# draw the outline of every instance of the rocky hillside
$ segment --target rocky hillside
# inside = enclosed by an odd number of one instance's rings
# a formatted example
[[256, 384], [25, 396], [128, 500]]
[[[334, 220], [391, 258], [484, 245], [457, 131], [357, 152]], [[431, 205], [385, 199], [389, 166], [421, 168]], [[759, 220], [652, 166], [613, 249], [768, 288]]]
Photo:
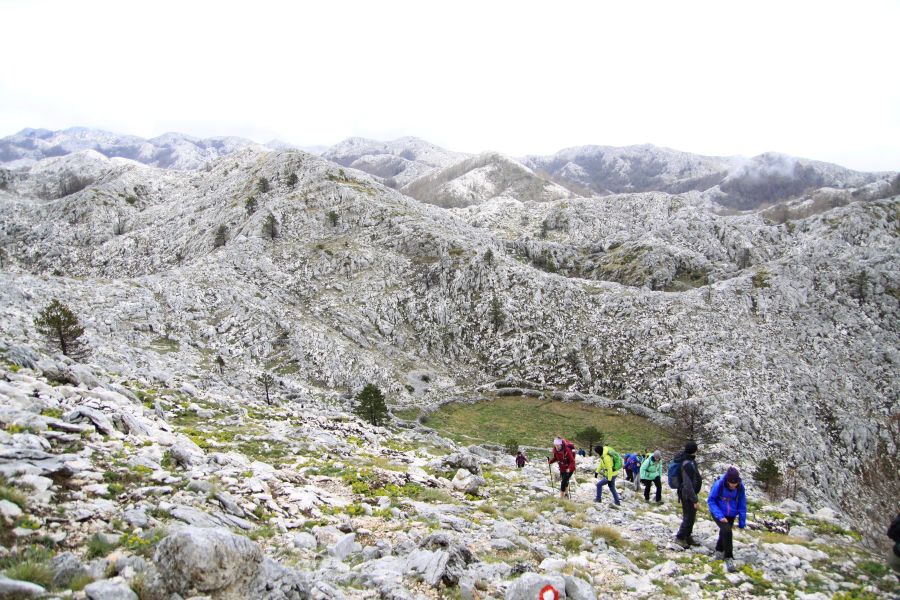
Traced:
[[[701, 412], [708, 451], [749, 471], [766, 455], [778, 456], [794, 485], [790, 494], [811, 512], [830, 507], [872, 539], [896, 510], [895, 480], [870, 470], [897, 457], [898, 277], [898, 197], [858, 201], [806, 218], [775, 225], [758, 215], [714, 215], [702, 193], [650, 193], [531, 201], [511, 195], [461, 209], [441, 209], [391, 190], [370, 176], [302, 152], [247, 148], [196, 171], [164, 170], [88, 152], [46, 160], [25, 171], [3, 171], [0, 195], [0, 322], [10, 381], [21, 366], [30, 385], [56, 395], [51, 379], [78, 390], [104, 387], [126, 398], [167, 389], [168, 399], [135, 410], [171, 436], [180, 432], [206, 451], [197, 461], [220, 474], [228, 464], [209, 456], [210, 447], [287, 434], [284, 426], [305, 431], [304, 416], [320, 418], [323, 429], [365, 383], [376, 383], [395, 407], [432, 407], [448, 400], [477, 398], [500, 385], [515, 385], [549, 397], [612, 405], [665, 422], [689, 405]], [[54, 298], [64, 301], [83, 321], [92, 353], [85, 366], [59, 364], [34, 332], [33, 318]], [[457, 542], [418, 539], [394, 557], [441, 550], [472, 565]], [[516, 561], [511, 559], [474, 592], [501, 596], [512, 583]], [[276, 376], [279, 408], [251, 407], [262, 372]], [[71, 411], [108, 409], [76, 392], [64, 396], [63, 422]], [[253, 430], [216, 439], [233, 414], [254, 421]], [[354, 432], [365, 443], [348, 455], [351, 466], [385, 439]], [[32, 388], [17, 395], [17, 409], [36, 414], [54, 406], [31, 402]], [[15, 445], [54, 450], [14, 425]], [[195, 403], [200, 411], [176, 428], [180, 402]], [[830, 586], [862, 584], [823, 566]], [[84, 176], [77, 190], [59, 185], [62, 173]], [[127, 417], [112, 415], [112, 429], [131, 436]], [[342, 589], [374, 586], [349, 579], [329, 580]], [[547, 493], [526, 477], [520, 495]], [[840, 468], [822, 469], [822, 457], [841, 456]], [[171, 447], [151, 429], [149, 446]], [[303, 454], [292, 445], [276, 459]], [[166, 584], [170, 591], [187, 590], [185, 582]], [[223, 544], [255, 553], [229, 537]], [[635, 519], [645, 527], [663, 514]], [[111, 429], [97, 443], [120, 439]], [[448, 443], [415, 429], [441, 448]], [[389, 568], [417, 572], [411, 562]], [[661, 545], [660, 536], [633, 539]], [[118, 450], [93, 449], [100, 459]], [[454, 513], [473, 517], [471, 504]], [[261, 439], [262, 449], [277, 447], [272, 440]], [[254, 470], [239, 460], [238, 474]], [[136, 453], [122, 445], [123, 460]], [[417, 478], [414, 485], [440, 485]], [[329, 562], [336, 574], [348, 569]]]
[[164, 599], [193, 597], [214, 599], [489, 598], [532, 600], [549, 584], [561, 598], [799, 598], [806, 599], [891, 597], [900, 587], [880, 558], [859, 547], [859, 535], [840, 514], [787, 500], [777, 506], [764, 503], [752, 487], [747, 530], [736, 533], [737, 572], [727, 572], [713, 552], [718, 529], [704, 516], [693, 531], [700, 545], [685, 551], [671, 540], [679, 521], [673, 495], [667, 490], [662, 504], [650, 503], [621, 481], [622, 507], [612, 507], [607, 491], [601, 503], [594, 503], [594, 458], [581, 459], [571, 500], [558, 500], [543, 457], [534, 453], [524, 469], [514, 469], [511, 457], [483, 447], [461, 447], [418, 425], [376, 429], [305, 396], [271, 406], [258, 400], [258, 394], [205, 391], [175, 376], [168, 383], [127, 377], [19, 350], [18, 361], [32, 364], [28, 369], [7, 362], [0, 370], [0, 537], [0, 598]]
[[463, 160], [441, 170], [418, 178], [400, 189], [403, 193], [423, 202], [446, 208], [458, 208], [484, 203], [496, 198], [509, 198], [524, 202], [546, 202], [576, 196], [564, 188], [539, 177], [519, 162], [496, 153], [486, 153], [475, 157]]
[[324, 151], [322, 155], [328, 160], [338, 164], [365, 172], [377, 178], [389, 187], [398, 189], [413, 181], [466, 158], [465, 154], [449, 151], [414, 137], [405, 137], [389, 142], [385, 142], [355, 137], [346, 140]]

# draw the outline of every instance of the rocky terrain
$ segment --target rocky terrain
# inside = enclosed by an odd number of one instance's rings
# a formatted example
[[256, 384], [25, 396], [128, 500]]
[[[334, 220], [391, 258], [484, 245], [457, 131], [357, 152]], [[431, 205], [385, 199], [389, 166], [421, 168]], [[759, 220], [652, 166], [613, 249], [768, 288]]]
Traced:
[[[564, 192], [537, 197], [518, 187], [463, 208], [441, 209], [387, 187], [377, 177], [298, 151], [247, 147], [192, 170], [162, 169], [88, 150], [45, 159], [26, 169], [0, 169], [0, 354], [6, 361], [2, 398], [4, 494], [8, 560], [44, 564], [69, 551], [88, 574], [80, 579], [147, 590], [139, 597], [425, 596], [448, 593], [471, 597], [526, 597], [527, 582], [550, 577], [571, 596], [744, 595], [801, 596], [867, 588], [874, 594], [896, 591], [858, 540], [877, 541], [896, 510], [898, 457], [898, 202], [887, 175], [848, 183], [841, 202], [775, 223], [757, 212], [718, 215], [705, 191], [655, 191], [584, 198]], [[460, 448], [417, 425], [380, 431], [345, 415], [365, 383], [378, 384], [394, 409], [484, 398], [502, 388], [620, 408], [668, 424], [687, 405], [701, 414], [711, 471], [733, 462], [748, 473], [763, 457], [777, 456], [791, 482], [790, 503], [773, 507], [754, 489], [760, 529], [741, 538], [746, 571], [726, 577], [706, 549], [682, 554], [669, 544], [675, 521], [673, 503], [647, 507], [630, 497], [623, 512], [593, 509], [583, 487], [572, 505], [556, 506], [539, 459], [523, 472], [512, 472], [494, 450]], [[84, 325], [91, 354], [82, 365], [58, 356], [35, 332], [33, 319], [54, 297], [72, 308]], [[235, 567], [216, 571], [190, 548], [220, 548]], [[258, 379], [265, 372], [277, 379], [272, 407], [261, 400]], [[125, 514], [141, 508], [148, 519], [131, 522]], [[67, 586], [50, 581], [54, 595]]]
[[602, 503], [593, 503], [593, 458], [582, 459], [571, 500], [560, 500], [551, 484], [545, 458], [535, 452], [523, 470], [513, 468], [512, 457], [484, 447], [461, 447], [418, 425], [399, 422], [390, 429], [374, 428], [306, 397], [271, 406], [249, 393], [234, 396], [218, 391], [204, 391], [175, 377], [166, 388], [156, 381], [115, 377], [63, 359], [19, 355], [20, 362], [35, 362], [27, 369], [8, 362], [1, 370], [0, 515], [2, 536], [0, 598], [172, 599], [177, 598], [480, 598], [533, 599], [549, 584], [564, 598], [799, 598], [803, 599], [891, 597], [900, 587], [879, 557], [861, 548], [858, 535], [839, 514], [788, 500], [776, 506], [765, 504], [754, 489], [747, 529], [736, 534], [737, 573], [727, 573], [713, 554], [717, 529], [707, 517], [700, 520], [694, 534], [701, 545], [685, 551], [671, 541], [680, 518], [668, 489], [663, 504], [649, 503], [621, 481], [622, 507], [613, 509], [607, 492]]

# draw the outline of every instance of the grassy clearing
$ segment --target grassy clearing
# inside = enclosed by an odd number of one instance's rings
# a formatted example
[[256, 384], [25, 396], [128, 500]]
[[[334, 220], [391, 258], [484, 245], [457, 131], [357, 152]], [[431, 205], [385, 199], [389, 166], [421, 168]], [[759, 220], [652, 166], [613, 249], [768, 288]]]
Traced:
[[625, 415], [613, 410], [595, 407], [579, 403], [570, 403], [527, 397], [502, 397], [494, 400], [468, 404], [447, 404], [425, 418], [425, 424], [460, 443], [487, 442], [501, 444], [512, 437], [521, 445], [548, 446], [558, 433], [573, 441], [577, 432], [593, 425], [606, 434], [606, 442], [620, 451], [644, 450], [659, 446], [665, 438], [665, 433], [646, 419], [632, 415]]

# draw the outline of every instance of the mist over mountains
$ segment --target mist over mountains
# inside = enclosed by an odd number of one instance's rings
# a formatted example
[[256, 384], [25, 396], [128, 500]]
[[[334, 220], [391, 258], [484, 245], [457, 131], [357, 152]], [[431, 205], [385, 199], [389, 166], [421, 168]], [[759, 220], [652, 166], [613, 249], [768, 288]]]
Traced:
[[[780, 456], [796, 487], [794, 501], [842, 510], [874, 531], [891, 512], [898, 490], [898, 366], [900, 362], [900, 180], [896, 173], [859, 173], [824, 163], [769, 153], [750, 159], [704, 157], [651, 146], [572, 148], [550, 157], [512, 158], [490, 152], [474, 156], [449, 151], [412, 137], [385, 143], [352, 138], [317, 155], [291, 149], [269, 149], [235, 137], [200, 140], [174, 134], [147, 140], [76, 128], [62, 132], [28, 130], [0, 140], [0, 311], [3, 327], [0, 351], [8, 362], [47, 375], [91, 381], [140, 382], [142, 389], [186, 389], [230, 406], [249, 394], [261, 372], [277, 375], [279, 402], [325, 415], [347, 410], [362, 385], [376, 383], [394, 407], [434, 408], [442, 403], [488, 398], [499, 389], [612, 407], [665, 423], [685, 404], [698, 407], [709, 430], [705, 450], [749, 471], [765, 456]], [[33, 332], [32, 318], [53, 298], [60, 298], [82, 318], [93, 351], [87, 365], [73, 365], [44, 348]], [[824, 457], [840, 457], [840, 468], [822, 468]]]

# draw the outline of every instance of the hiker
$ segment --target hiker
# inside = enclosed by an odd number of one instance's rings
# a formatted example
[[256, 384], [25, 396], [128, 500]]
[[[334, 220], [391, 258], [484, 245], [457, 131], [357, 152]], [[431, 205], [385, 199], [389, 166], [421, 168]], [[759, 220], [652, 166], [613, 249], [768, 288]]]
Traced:
[[900, 579], [900, 514], [899, 512], [892, 522], [887, 532], [888, 537], [894, 542], [892, 549], [889, 552], [889, 559], [888, 563], [897, 575], [898, 579]]
[[517, 452], [515, 459], [516, 466], [520, 469], [523, 468], [527, 460], [521, 450]]
[[640, 468], [645, 457], [638, 452], [635, 456], [635, 462], [633, 466], [633, 481], [634, 489], [635, 493], [639, 493], [641, 484], [640, 477]]
[[744, 529], [746, 522], [746, 493], [738, 470], [735, 466], [730, 466], [723, 477], [718, 478], [712, 485], [707, 502], [710, 511], [719, 529], [719, 534], [716, 546], [717, 558], [724, 559], [726, 568], [729, 573], [733, 573], [737, 570], [733, 561], [732, 526], [737, 517], [739, 529]]
[[618, 507], [621, 503], [615, 486], [615, 482], [622, 465], [622, 461], [621, 457], [613, 448], [606, 446], [602, 446], [601, 450], [597, 450], [600, 457], [598, 463], [595, 473], [595, 478], [602, 474], [602, 476], [596, 485], [596, 491], [595, 502], [601, 502], [603, 485], [607, 485], [611, 491], [614, 503], [613, 506]]
[[676, 470], [677, 474], [676, 483], [677, 494], [682, 507], [682, 521], [675, 539], [676, 543], [684, 548], [700, 544], [691, 536], [696, 517], [696, 513], [698, 506], [698, 494], [702, 485], [702, 479], [695, 461], [695, 456], [699, 448], [695, 441], [687, 441], [684, 450], [673, 458], [674, 465], [670, 465], [669, 471]]
[[584, 449], [583, 448], [579, 448], [577, 454], [581, 457], [585, 457], [586, 455], [586, 453]]
[[560, 498], [566, 498], [569, 481], [575, 471], [575, 455], [573, 451], [574, 446], [563, 438], [557, 437], [553, 443], [553, 453], [552, 457], [548, 457], [548, 464], [558, 462], [561, 480], [560, 489]]
[[635, 474], [635, 469], [634, 464], [636, 460], [636, 455], [633, 453], [626, 453], [623, 457], [624, 461], [623, 465], [625, 470], [626, 478], [627, 482], [632, 482], [634, 478]]
[[661, 490], [661, 477], [662, 471], [661, 454], [660, 450], [656, 450], [653, 454], [648, 456], [641, 464], [639, 474], [639, 479], [644, 485], [644, 497], [646, 502], [650, 502], [650, 490], [651, 484], [655, 484], [655, 502], [659, 504], [662, 503]]

